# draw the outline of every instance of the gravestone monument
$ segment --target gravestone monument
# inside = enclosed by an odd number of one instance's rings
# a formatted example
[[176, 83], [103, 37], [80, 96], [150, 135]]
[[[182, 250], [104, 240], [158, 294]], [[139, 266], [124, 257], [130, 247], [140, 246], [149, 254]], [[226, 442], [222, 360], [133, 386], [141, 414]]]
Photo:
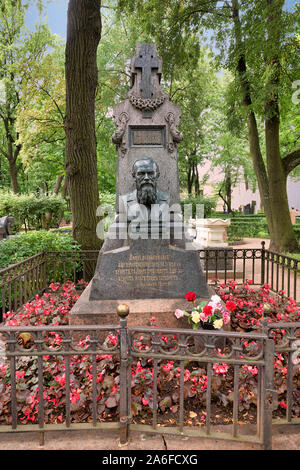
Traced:
[[116, 205], [116, 216], [99, 254], [97, 265], [93, 279], [71, 311], [72, 324], [93, 323], [110, 323], [116, 316], [116, 308], [119, 303], [127, 303], [130, 309], [129, 323], [146, 325], [146, 317], [155, 312], [159, 317], [161, 326], [170, 326], [174, 317], [173, 313], [176, 308], [191, 308], [183, 296], [191, 290], [197, 294], [198, 299], [209, 299], [210, 293], [202, 271], [199, 256], [196, 251], [187, 249], [190, 241], [181, 215], [179, 187], [177, 145], [184, 138], [177, 128], [180, 117], [180, 110], [160, 88], [162, 63], [153, 44], [137, 44], [137, 54], [131, 60], [132, 86], [124, 101], [114, 107], [113, 114], [116, 130], [112, 138], [118, 151]]

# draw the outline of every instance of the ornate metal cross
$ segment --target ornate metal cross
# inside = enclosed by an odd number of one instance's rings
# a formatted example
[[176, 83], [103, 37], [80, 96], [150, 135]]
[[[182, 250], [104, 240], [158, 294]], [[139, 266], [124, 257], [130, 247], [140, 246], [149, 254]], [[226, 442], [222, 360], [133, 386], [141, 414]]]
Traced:
[[134, 65], [135, 69], [141, 69], [142, 71], [141, 87], [142, 97], [145, 98], [151, 98], [153, 95], [153, 90], [152, 85], [151, 74], [153, 69], [159, 69], [159, 63], [157, 59], [155, 49], [152, 44], [142, 44], [139, 50], [139, 56], [135, 60]]

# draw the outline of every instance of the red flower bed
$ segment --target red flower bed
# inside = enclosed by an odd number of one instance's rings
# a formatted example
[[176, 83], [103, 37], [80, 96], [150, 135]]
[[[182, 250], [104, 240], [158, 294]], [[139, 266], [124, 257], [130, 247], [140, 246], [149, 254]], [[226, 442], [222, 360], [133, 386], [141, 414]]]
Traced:
[[296, 305], [296, 301], [290, 297], [286, 297], [284, 290], [274, 298], [270, 293], [270, 285], [267, 284], [257, 289], [251, 287], [252, 281], [244, 282], [242, 286], [238, 286], [236, 281], [231, 281], [226, 284], [216, 281], [215, 286], [217, 293], [226, 304], [226, 309], [231, 310], [231, 326], [234, 331], [250, 331], [259, 326], [262, 319], [266, 318], [268, 322], [291, 322], [300, 321], [300, 307]]
[[[226, 306], [231, 312], [231, 328], [243, 332], [258, 326], [264, 315], [271, 321], [292, 321], [299, 320], [299, 309], [293, 300], [282, 295], [275, 300], [270, 296], [268, 285], [256, 291], [248, 283], [239, 288], [236, 284], [231, 282], [226, 285], [217, 283], [216, 288], [218, 295], [226, 302]], [[66, 283], [65, 285], [51, 284], [48, 292], [25, 305], [21, 312], [17, 314], [11, 312], [6, 315], [5, 325], [63, 325], [68, 323], [68, 314], [78, 297], [74, 284]], [[89, 343], [89, 336], [81, 340], [79, 344], [83, 349], [82, 354], [70, 356], [70, 388], [71, 422], [92, 421], [92, 361], [90, 356], [84, 353], [84, 347]], [[50, 354], [43, 356], [45, 423], [66, 422], [66, 362], [63, 356], [55, 356]], [[105, 354], [96, 356], [97, 372], [96, 379], [98, 420], [118, 419], [120, 394], [119, 373], [120, 367], [118, 355]], [[38, 418], [38, 358], [23, 355], [16, 358], [16, 372], [18, 419], [20, 423], [36, 423]], [[162, 424], [174, 424], [179, 408], [179, 394], [180, 370], [177, 361], [165, 360], [158, 363], [157, 413]], [[205, 425], [207, 377], [206, 369], [194, 361], [185, 365], [184, 374], [185, 424]], [[131, 374], [132, 408], [133, 419], [139, 422], [149, 422], [152, 416], [153, 404], [153, 359], [139, 359], [132, 364]], [[233, 395], [233, 368], [222, 361], [213, 365], [212, 389], [213, 419], [216, 423], [231, 422]], [[239, 414], [252, 420], [251, 410], [256, 410], [257, 380], [258, 370], [255, 364], [240, 366], [239, 383]], [[9, 361], [3, 358], [0, 364], [0, 424], [11, 423], [11, 393]], [[278, 353], [274, 359], [275, 383], [279, 390], [278, 415], [286, 409], [286, 356]], [[300, 398], [296, 388], [300, 385], [299, 366], [294, 366], [293, 416], [300, 416]], [[146, 334], [135, 338], [135, 348], [145, 352], [149, 349], [150, 341]], [[55, 348], [63, 340], [59, 334], [54, 332], [46, 337], [47, 346]], [[168, 348], [175, 348], [179, 337], [160, 335], [161, 342]], [[18, 341], [25, 349], [31, 347], [32, 341], [30, 334], [21, 334]], [[118, 339], [113, 335], [107, 335], [106, 344], [113, 347]], [[255, 352], [258, 346], [252, 341], [250, 345], [245, 341], [245, 350]], [[151, 319], [151, 324], [155, 327], [155, 315]]]

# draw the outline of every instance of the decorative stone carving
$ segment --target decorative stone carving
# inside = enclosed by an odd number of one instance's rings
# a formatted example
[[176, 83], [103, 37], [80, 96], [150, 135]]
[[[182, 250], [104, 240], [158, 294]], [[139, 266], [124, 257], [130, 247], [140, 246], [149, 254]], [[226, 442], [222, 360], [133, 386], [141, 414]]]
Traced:
[[152, 72], [156, 72], [157, 74], [161, 75], [161, 59], [157, 56], [156, 47], [152, 44], [143, 43], [145, 44], [139, 44], [136, 55], [132, 59], [131, 65], [131, 69], [133, 74], [133, 81], [135, 81], [135, 77], [138, 72], [140, 72], [140, 78], [139, 83], [134, 83], [138, 85], [135, 90], [136, 94], [142, 98], [151, 100], [157, 97], [155, 92], [159, 91], [161, 96], [162, 94], [161, 90], [157, 90], [156, 83], [153, 82], [153, 76]]
[[169, 124], [169, 139], [167, 148], [169, 153], [173, 154], [177, 144], [183, 140], [183, 136], [181, 132], [179, 131], [178, 130], [176, 126], [175, 117], [174, 113], [170, 112], [169, 111], [165, 117], [166, 122]]
[[[160, 84], [162, 65], [154, 44], [138, 44], [136, 52], [131, 61], [132, 88], [124, 101], [113, 107], [113, 114], [117, 129], [112, 138], [118, 149], [116, 209], [117, 214], [100, 251], [94, 277], [71, 312], [71, 324], [79, 324], [90, 321], [102, 323], [111, 322], [115, 312], [114, 301], [129, 304], [141, 300], [142, 306], [140, 310], [133, 306], [130, 311], [130, 317], [141, 323], [140, 313], [156, 311], [162, 313], [165, 305], [168, 312], [172, 311], [173, 300], [176, 299], [176, 308], [181, 308], [185, 293], [189, 291], [195, 292], [198, 298], [207, 301], [212, 296], [202, 271], [199, 254], [190, 248], [181, 213], [177, 153], [176, 144], [183, 139], [177, 128], [180, 120], [180, 108], [169, 100], [168, 96], [161, 90]], [[137, 221], [131, 214], [139, 204], [140, 208]], [[142, 212], [146, 216], [140, 220], [139, 215]], [[173, 318], [173, 311], [168, 320]]]
[[115, 120], [115, 122], [117, 129], [113, 135], [112, 140], [116, 145], [117, 150], [120, 149], [122, 157], [126, 156], [127, 148], [126, 144], [124, 140], [124, 136], [127, 125], [128, 119], [129, 121], [129, 116], [127, 112], [122, 112]]
[[127, 96], [134, 107], [142, 111], [153, 111], [163, 104], [166, 98], [166, 96], [162, 94], [156, 98], [155, 99], [143, 98], [137, 96], [133, 93], [129, 93]]

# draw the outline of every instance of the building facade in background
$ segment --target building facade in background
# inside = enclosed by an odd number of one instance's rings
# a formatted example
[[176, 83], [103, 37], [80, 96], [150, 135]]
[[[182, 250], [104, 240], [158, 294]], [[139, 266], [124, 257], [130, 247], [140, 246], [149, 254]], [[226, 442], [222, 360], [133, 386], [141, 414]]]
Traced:
[[[232, 209], [245, 213], [256, 213], [260, 210], [262, 210], [260, 194], [258, 189], [254, 192], [249, 187], [247, 190], [245, 181], [241, 178], [239, 183], [232, 189]], [[224, 180], [224, 174], [221, 169], [216, 168], [211, 170], [209, 161], [204, 165], [198, 167], [199, 177], [200, 181], [205, 175], [209, 174], [209, 178], [205, 184], [201, 186], [201, 190], [206, 197], [210, 197], [216, 194], [216, 184]], [[300, 177], [291, 177], [289, 176], [287, 180], [287, 190], [290, 211], [293, 207], [299, 217], [300, 215]], [[223, 211], [224, 203], [220, 197], [217, 204], [217, 211]]]

